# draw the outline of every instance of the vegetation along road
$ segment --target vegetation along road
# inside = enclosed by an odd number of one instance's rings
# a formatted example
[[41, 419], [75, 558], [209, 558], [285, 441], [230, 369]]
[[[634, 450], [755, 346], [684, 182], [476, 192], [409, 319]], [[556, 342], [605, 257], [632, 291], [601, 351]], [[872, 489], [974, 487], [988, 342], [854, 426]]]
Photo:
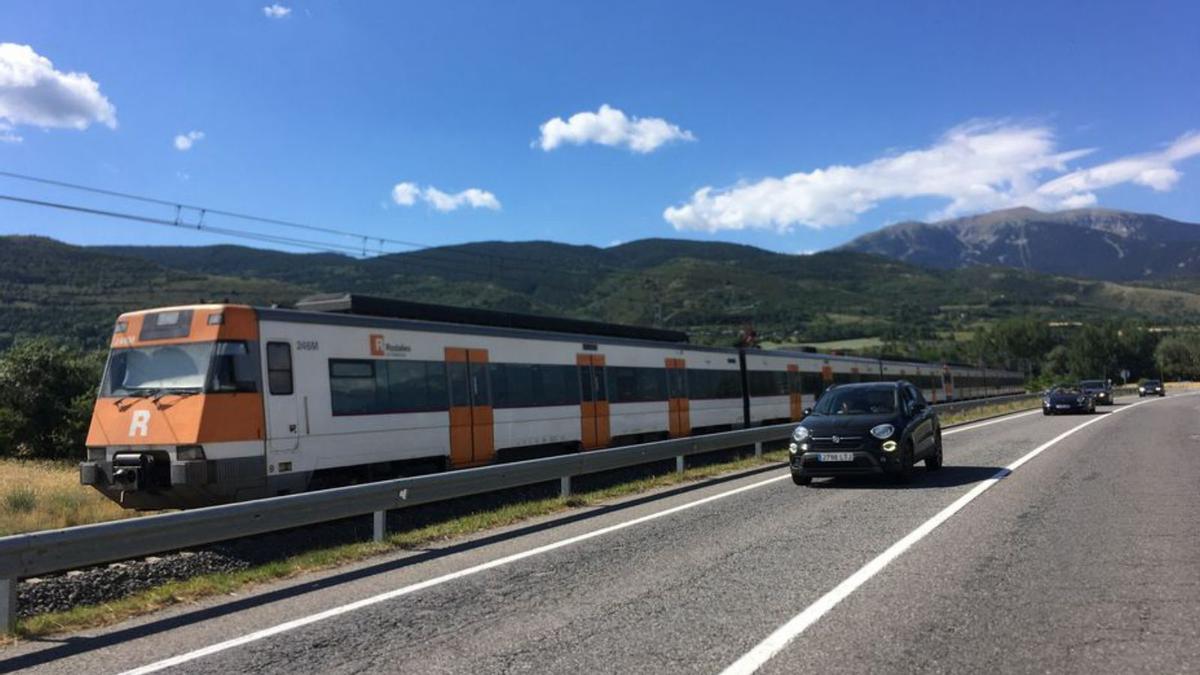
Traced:
[[1095, 415], [1046, 417], [1035, 411], [946, 430], [946, 468], [902, 486], [871, 480], [818, 481], [810, 489], [793, 486], [783, 468], [637, 498], [588, 512], [554, 516], [542, 521], [258, 589], [252, 596], [222, 598], [54, 641], [21, 644], [0, 653], [0, 669], [56, 672], [176, 669], [187, 672], [411, 670], [423, 672], [592, 671], [813, 672], [868, 671], [1181, 671], [1200, 660], [1200, 637], [1191, 618], [1200, 610], [1200, 496], [1194, 488], [1200, 478], [1200, 396], [1178, 393], [1163, 399], [1124, 399]]

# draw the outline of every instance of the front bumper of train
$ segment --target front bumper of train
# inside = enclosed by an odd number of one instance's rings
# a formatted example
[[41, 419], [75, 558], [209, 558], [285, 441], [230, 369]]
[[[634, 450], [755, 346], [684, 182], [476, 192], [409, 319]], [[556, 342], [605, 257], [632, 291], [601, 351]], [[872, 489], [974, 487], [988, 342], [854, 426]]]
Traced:
[[161, 449], [122, 449], [108, 454], [104, 459], [96, 458], [80, 463], [80, 483], [93, 487], [125, 508], [144, 510], [191, 508], [226, 503], [246, 498], [245, 490], [260, 486], [266, 477], [261, 458], [207, 459], [203, 458], [179, 459], [174, 452]]

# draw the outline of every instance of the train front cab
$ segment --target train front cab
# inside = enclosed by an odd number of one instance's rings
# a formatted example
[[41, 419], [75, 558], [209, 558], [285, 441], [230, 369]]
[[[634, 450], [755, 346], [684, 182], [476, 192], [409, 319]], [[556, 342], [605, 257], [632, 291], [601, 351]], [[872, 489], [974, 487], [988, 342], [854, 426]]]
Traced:
[[111, 349], [87, 436], [87, 460], [80, 465], [80, 479], [128, 509], [182, 508], [262, 496], [267, 485], [264, 459], [265, 427], [256, 313], [251, 307], [227, 305], [199, 305], [124, 313], [115, 324]]

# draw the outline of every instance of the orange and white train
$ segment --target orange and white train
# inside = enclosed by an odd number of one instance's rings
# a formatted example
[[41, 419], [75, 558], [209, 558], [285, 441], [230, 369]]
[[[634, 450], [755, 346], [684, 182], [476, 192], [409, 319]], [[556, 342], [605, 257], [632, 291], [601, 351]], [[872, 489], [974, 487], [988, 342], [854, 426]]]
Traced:
[[344, 295], [286, 309], [210, 304], [133, 311], [119, 316], [87, 439], [88, 457], [81, 465], [81, 480], [126, 507], [140, 509], [186, 508], [523, 458], [798, 420], [827, 386], [844, 382], [907, 379], [935, 402], [1021, 392], [1023, 377], [1008, 371], [786, 351], [714, 348], [688, 344], [683, 334], [594, 323], [439, 307]]

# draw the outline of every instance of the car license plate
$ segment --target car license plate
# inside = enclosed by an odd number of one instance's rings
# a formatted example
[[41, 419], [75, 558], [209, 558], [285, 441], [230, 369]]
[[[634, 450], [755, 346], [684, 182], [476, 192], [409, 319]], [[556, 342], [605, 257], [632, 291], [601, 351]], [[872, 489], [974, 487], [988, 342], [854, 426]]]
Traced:
[[833, 453], [818, 453], [818, 462], [853, 462], [853, 453], [845, 452], [835, 452]]
[[1058, 409], [1067, 409], [1071, 408], [1069, 404], [1057, 404], [1055, 407]]

